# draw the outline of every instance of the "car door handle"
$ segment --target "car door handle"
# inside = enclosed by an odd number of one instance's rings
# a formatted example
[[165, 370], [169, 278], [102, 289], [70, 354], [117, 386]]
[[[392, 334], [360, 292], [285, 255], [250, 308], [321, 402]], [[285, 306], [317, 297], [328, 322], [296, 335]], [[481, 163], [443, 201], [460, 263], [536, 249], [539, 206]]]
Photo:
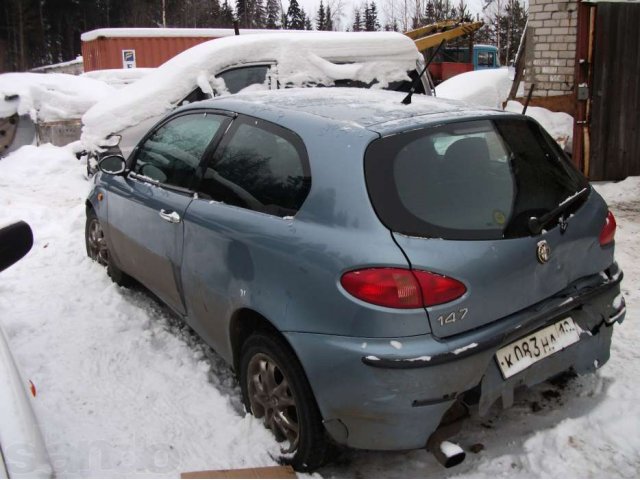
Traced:
[[173, 211], [171, 212], [167, 212], [163, 209], [161, 209], [159, 213], [159, 215], [162, 219], [167, 221], [171, 223], [178, 223], [182, 220], [180, 216], [177, 212]]

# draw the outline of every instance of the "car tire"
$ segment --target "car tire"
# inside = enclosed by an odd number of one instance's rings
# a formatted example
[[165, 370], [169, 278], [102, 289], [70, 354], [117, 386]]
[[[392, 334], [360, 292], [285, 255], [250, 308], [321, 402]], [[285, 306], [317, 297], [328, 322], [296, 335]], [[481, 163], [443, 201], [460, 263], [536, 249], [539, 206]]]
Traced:
[[[296, 471], [314, 471], [326, 462], [330, 446], [315, 399], [301, 365], [290, 347], [282, 340], [274, 335], [259, 333], [251, 336], [246, 340], [242, 348], [240, 363], [240, 380], [244, 404], [248, 412], [263, 420], [266, 427], [271, 430], [278, 441], [287, 444], [280, 450], [283, 454], [282, 461], [292, 465]], [[291, 427], [297, 426], [297, 432]]]
[[94, 210], [90, 209], [87, 213], [85, 228], [85, 243], [87, 255], [93, 260], [107, 268], [107, 273], [114, 283], [120, 286], [129, 286], [131, 282], [131, 278], [116, 266], [109, 252], [104, 231], [100, 222]]

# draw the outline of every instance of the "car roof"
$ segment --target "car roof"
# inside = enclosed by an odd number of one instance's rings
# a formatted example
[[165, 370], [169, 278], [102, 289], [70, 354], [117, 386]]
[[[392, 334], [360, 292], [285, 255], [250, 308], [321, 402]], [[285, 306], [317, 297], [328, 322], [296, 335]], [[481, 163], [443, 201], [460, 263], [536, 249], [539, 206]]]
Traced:
[[404, 105], [402, 101], [407, 93], [373, 89], [349, 88], [301, 88], [272, 91], [259, 91], [222, 97], [195, 103], [177, 110], [182, 111], [195, 108], [210, 108], [226, 110], [277, 122], [285, 126], [289, 124], [295, 127], [296, 123], [310, 116], [323, 118], [327, 122], [343, 127], [373, 131], [383, 136], [433, 123], [443, 123], [456, 118], [475, 118], [491, 115], [512, 116], [513, 114], [475, 106], [452, 100], [447, 100], [419, 94], [413, 95], [411, 105]]

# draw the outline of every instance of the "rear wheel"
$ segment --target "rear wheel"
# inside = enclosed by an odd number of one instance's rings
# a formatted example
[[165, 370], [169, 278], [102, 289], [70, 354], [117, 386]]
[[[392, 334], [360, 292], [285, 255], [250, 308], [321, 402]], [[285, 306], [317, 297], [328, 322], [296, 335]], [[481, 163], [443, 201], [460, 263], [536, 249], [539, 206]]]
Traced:
[[285, 342], [273, 335], [259, 333], [248, 338], [242, 349], [240, 376], [243, 399], [247, 410], [257, 418], [263, 419], [265, 426], [272, 431], [277, 441], [282, 443], [283, 459], [299, 471], [312, 471], [325, 463], [329, 447], [321, 416], [314, 397], [303, 370], [297, 358]]
[[117, 267], [114, 263], [109, 253], [105, 234], [102, 226], [94, 211], [91, 208], [87, 213], [85, 229], [85, 242], [87, 255], [92, 259], [102, 265], [107, 267], [107, 273], [115, 283], [121, 286], [127, 286], [130, 282], [130, 277]]

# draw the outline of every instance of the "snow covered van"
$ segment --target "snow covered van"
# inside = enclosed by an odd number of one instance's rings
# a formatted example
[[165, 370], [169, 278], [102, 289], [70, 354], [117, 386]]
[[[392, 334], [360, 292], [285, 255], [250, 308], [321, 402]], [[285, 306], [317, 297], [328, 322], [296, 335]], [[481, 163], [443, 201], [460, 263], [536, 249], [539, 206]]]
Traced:
[[[121, 154], [127, 157], [146, 131], [165, 114], [177, 106], [217, 96], [242, 92], [293, 87], [359, 87], [406, 91], [423, 70], [424, 62], [413, 41], [402, 34], [391, 32], [309, 32], [237, 36], [212, 40], [188, 49], [160, 66], [153, 72], [93, 106], [83, 117], [82, 141], [88, 154], [87, 166], [89, 174], [95, 172], [97, 161], [105, 152]], [[416, 93], [431, 94], [433, 85], [426, 72], [418, 83]]]

